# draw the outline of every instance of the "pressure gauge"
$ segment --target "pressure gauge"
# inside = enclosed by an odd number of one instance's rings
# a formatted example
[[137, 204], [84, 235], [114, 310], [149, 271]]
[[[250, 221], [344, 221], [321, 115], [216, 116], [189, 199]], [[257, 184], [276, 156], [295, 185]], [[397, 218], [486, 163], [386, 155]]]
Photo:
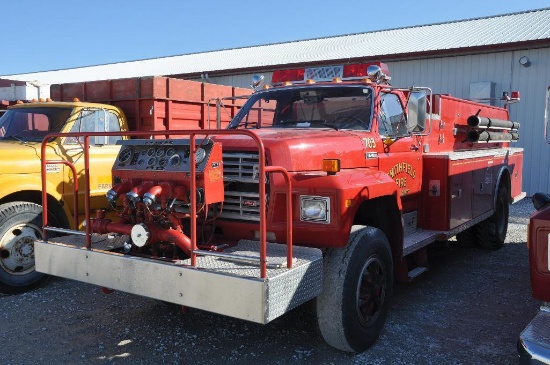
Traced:
[[154, 148], [152, 147], [148, 149], [147, 152], [147, 156], [151, 157], [155, 156], [156, 152]]
[[118, 157], [119, 162], [122, 163], [126, 163], [126, 162], [130, 161], [131, 158], [133, 154], [132, 150], [129, 148], [124, 148], [120, 153]]
[[157, 149], [156, 153], [156, 157], [160, 158], [165, 156], [165, 152], [164, 148], [161, 148]]
[[199, 164], [204, 161], [204, 160], [206, 156], [206, 151], [202, 148], [198, 148], [196, 151], [196, 164]]
[[174, 154], [169, 158], [168, 162], [169, 166], [174, 167], [176, 167], [180, 165], [182, 161], [182, 160], [179, 154]]
[[171, 147], [167, 149], [166, 154], [167, 157], [170, 157], [175, 154], [176, 151], [175, 148]]

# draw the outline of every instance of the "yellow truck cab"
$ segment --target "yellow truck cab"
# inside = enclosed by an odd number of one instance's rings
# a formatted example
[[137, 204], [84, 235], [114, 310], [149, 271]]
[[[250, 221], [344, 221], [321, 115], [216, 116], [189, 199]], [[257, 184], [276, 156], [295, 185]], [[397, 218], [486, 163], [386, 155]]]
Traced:
[[[35, 271], [34, 264], [34, 241], [42, 236], [41, 177], [41, 144], [46, 134], [54, 132], [94, 132], [127, 130], [127, 121], [121, 109], [112, 105], [80, 102], [54, 102], [49, 101], [19, 104], [11, 107], [0, 117], [0, 293], [10, 294], [25, 291], [39, 284], [45, 276]], [[51, 164], [46, 167], [48, 186], [48, 210], [49, 218], [63, 228], [77, 228], [79, 222], [74, 222], [74, 188], [75, 178], [70, 168], [62, 164]], [[90, 137], [90, 159], [95, 167], [90, 171], [91, 209], [103, 207], [105, 193], [111, 186], [111, 168], [120, 148], [116, 143], [121, 137]], [[47, 147], [47, 160], [66, 160], [75, 165], [79, 187], [84, 185], [83, 141], [73, 137], [61, 137], [50, 140]], [[79, 215], [84, 213], [84, 198], [79, 196]]]
[[[242, 105], [242, 101], [224, 102], [224, 112], [218, 113], [215, 120], [209, 120], [209, 106], [215, 106], [220, 97], [250, 94], [253, 90], [157, 76], [104, 80], [50, 85], [50, 97], [60, 102], [40, 102], [12, 105], [0, 119], [0, 293], [17, 293], [33, 288], [41, 282], [44, 276], [35, 272], [33, 241], [42, 237], [41, 160], [41, 144], [47, 133], [122, 131], [130, 130], [137, 132], [219, 128], [226, 127]], [[80, 195], [78, 207], [79, 218], [74, 219], [74, 177], [69, 166], [62, 164], [46, 164], [49, 220], [52, 226], [74, 229], [84, 220], [84, 167], [83, 142], [73, 137], [59, 137], [49, 142], [46, 157], [48, 161], [66, 160], [76, 166]], [[111, 169], [120, 148], [116, 143], [121, 137], [90, 137], [90, 187], [91, 209], [105, 208], [105, 194], [111, 187]], [[12, 102], [0, 102], [0, 107], [5, 107]], [[76, 97], [87, 102], [74, 101]]]

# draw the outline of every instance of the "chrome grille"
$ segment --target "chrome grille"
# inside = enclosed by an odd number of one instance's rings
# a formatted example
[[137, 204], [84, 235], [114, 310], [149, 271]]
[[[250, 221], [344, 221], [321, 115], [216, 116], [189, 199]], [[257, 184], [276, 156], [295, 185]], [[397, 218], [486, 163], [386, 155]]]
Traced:
[[223, 210], [221, 216], [222, 218], [252, 221], [260, 221], [259, 183], [259, 160], [258, 153], [238, 152], [223, 152], [223, 164], [225, 187]]
[[224, 182], [251, 182], [258, 183], [259, 178], [258, 175], [258, 163], [259, 158], [257, 153], [226, 153], [223, 154]]
[[260, 220], [260, 212], [259, 193], [252, 193], [232, 191], [226, 191], [222, 214], [221, 217], [223, 218], [258, 221]]

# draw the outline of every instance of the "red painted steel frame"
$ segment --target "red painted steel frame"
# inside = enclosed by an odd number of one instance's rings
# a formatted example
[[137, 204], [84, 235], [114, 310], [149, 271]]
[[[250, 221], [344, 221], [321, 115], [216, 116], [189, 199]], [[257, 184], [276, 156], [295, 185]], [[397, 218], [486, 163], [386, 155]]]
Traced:
[[[258, 146], [259, 158], [260, 231], [260, 272], [261, 278], [267, 278], [266, 220], [265, 173], [282, 173], [287, 183], [287, 267], [292, 268], [292, 190], [290, 178], [287, 171], [283, 167], [275, 166], [266, 166], [264, 145], [262, 140], [252, 132], [244, 130], [219, 130], [207, 132], [200, 130], [172, 130], [169, 134], [180, 135], [189, 135], [190, 141], [190, 156], [194, 156], [196, 149], [195, 145], [196, 135], [207, 137], [212, 134], [219, 135], [242, 135], [247, 136], [254, 140]], [[131, 137], [156, 136], [167, 135], [166, 131], [130, 131], [126, 132], [99, 132], [49, 133], [43, 140], [41, 148], [41, 155], [42, 199], [43, 211], [47, 211], [46, 167], [46, 163], [64, 163], [71, 167], [76, 178], [76, 171], [70, 162], [54, 161], [47, 161], [46, 156], [46, 147], [50, 138], [69, 137], [84, 137], [84, 159], [85, 199], [86, 241], [86, 249], [91, 250], [90, 196], [89, 170], [90, 166], [89, 155], [89, 137], [104, 136], [119, 136], [123, 135]], [[191, 265], [196, 266], [196, 195], [191, 193], [191, 240], [192, 244]], [[196, 167], [195, 158], [190, 158], [190, 191], [196, 191]], [[43, 226], [46, 227], [48, 222], [47, 214], [43, 214]], [[78, 201], [77, 190], [75, 190], [75, 201]]]

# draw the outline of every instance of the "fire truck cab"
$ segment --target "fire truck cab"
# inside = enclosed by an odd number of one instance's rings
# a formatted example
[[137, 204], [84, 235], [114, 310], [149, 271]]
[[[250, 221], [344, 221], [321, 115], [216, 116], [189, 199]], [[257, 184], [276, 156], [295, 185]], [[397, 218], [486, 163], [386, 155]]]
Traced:
[[495, 250], [503, 245], [507, 229], [509, 204], [521, 198], [522, 149], [509, 147], [518, 137], [519, 123], [510, 121], [507, 109], [432, 93], [429, 88], [399, 88], [391, 86], [389, 68], [381, 62], [275, 71], [269, 86], [254, 85], [257, 89], [244, 103], [226, 130], [171, 131], [182, 138], [156, 139], [135, 139], [124, 141], [113, 169], [113, 187], [107, 195], [106, 208], [118, 210], [119, 221], [106, 220], [104, 210], [87, 217], [86, 232], [61, 231], [44, 223], [45, 231], [68, 234], [35, 242], [37, 271], [43, 272], [264, 324], [315, 297], [318, 324], [325, 341], [342, 351], [361, 352], [377, 341], [388, 311], [394, 280], [409, 281], [428, 269], [427, 245], [456, 235], [460, 241]]

